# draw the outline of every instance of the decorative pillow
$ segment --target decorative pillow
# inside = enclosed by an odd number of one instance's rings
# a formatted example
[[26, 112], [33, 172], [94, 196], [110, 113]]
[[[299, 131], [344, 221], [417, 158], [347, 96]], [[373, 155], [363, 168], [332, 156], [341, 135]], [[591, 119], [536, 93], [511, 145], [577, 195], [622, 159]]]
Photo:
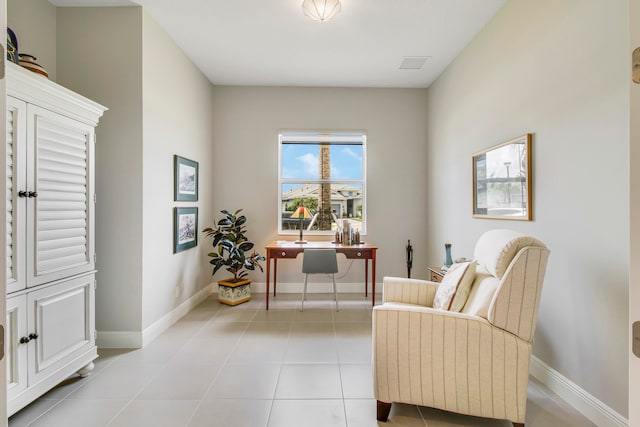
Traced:
[[474, 261], [462, 263], [463, 264], [469, 264], [458, 286], [453, 299], [449, 308], [450, 311], [460, 312], [466, 303], [471, 291], [471, 289], [475, 279], [477, 266], [477, 263], [474, 259]]
[[498, 279], [494, 276], [487, 273], [483, 273], [481, 267], [478, 266], [476, 276], [469, 296], [461, 312], [485, 318], [485, 320], [488, 316], [489, 308], [499, 283]]
[[471, 285], [475, 276], [476, 262], [468, 262], [453, 264], [446, 273], [438, 287], [434, 299], [433, 308], [444, 310], [456, 311], [460, 311], [464, 305], [469, 294]]

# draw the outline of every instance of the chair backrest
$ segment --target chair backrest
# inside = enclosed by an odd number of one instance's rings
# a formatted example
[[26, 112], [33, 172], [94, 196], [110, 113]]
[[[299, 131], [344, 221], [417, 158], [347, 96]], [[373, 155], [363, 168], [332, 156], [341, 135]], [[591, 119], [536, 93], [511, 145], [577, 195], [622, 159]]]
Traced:
[[474, 255], [478, 263], [476, 277], [469, 297], [462, 311], [483, 317], [496, 326], [515, 334], [527, 341], [533, 341], [541, 292], [549, 251], [543, 243], [537, 239], [511, 230], [491, 230], [482, 235], [476, 245]]
[[303, 253], [303, 263], [302, 272], [308, 274], [334, 274], [338, 272], [336, 249], [305, 249]]

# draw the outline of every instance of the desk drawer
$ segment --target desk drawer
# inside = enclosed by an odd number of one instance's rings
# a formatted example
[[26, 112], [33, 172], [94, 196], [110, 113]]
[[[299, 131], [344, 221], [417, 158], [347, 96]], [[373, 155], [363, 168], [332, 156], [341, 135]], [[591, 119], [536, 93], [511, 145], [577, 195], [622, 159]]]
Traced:
[[295, 259], [300, 252], [302, 252], [302, 250], [295, 248], [297, 249], [291, 249], [287, 248], [285, 249], [282, 248], [278, 249], [270, 249], [269, 252], [269, 258], [286, 258]]
[[337, 251], [340, 253], [344, 253], [345, 257], [348, 259], [372, 259], [373, 255], [373, 250], [369, 249], [360, 249], [354, 248], [347, 251], [339, 250]]

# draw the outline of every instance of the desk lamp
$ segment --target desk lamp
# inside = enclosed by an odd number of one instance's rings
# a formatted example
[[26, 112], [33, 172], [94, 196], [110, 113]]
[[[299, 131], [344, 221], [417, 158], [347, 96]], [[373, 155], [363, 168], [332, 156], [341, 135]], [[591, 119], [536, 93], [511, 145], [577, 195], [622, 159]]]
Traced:
[[294, 243], [303, 244], [308, 242], [303, 239], [303, 219], [308, 219], [312, 218], [310, 211], [305, 207], [302, 202], [299, 207], [291, 214], [291, 218], [299, 218], [300, 226], [299, 224], [300, 229], [300, 233], [299, 240]]

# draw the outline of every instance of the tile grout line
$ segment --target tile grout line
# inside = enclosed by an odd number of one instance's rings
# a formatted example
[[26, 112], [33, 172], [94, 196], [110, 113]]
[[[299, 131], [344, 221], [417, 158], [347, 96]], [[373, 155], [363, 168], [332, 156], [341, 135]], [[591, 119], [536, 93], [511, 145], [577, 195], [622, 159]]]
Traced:
[[295, 315], [296, 308], [294, 308], [291, 318], [289, 321], [289, 330], [287, 338], [286, 350], [280, 363], [275, 385], [272, 395], [271, 404], [269, 408], [269, 412], [266, 421], [265, 427], [268, 427], [273, 413], [273, 409], [276, 399], [276, 394], [280, 380], [285, 359], [289, 350], [289, 346], [291, 341], [291, 337]]
[[336, 313], [332, 311], [333, 327], [333, 335], [334, 341], [336, 345], [336, 358], [338, 362], [338, 372], [340, 381], [340, 385], [342, 397], [342, 403], [344, 418], [344, 423], [345, 427], [349, 426], [346, 406], [344, 388], [343, 378], [342, 371], [342, 364], [340, 360], [339, 349], [337, 337], [336, 322]]
[[[256, 315], [259, 308], [258, 307], [253, 314], [250, 321], [246, 322], [226, 322], [229, 323], [246, 323], [246, 325], [239, 337], [236, 341], [233, 347], [229, 352], [225, 359], [221, 364], [220, 368], [203, 394], [190, 418], [186, 422], [185, 427], [189, 425], [195, 415], [202, 405], [207, 399], [205, 398], [211, 390], [215, 382], [221, 374], [228, 361], [237, 347]], [[216, 315], [203, 325], [201, 329], [202, 329], [209, 323], [215, 323], [215, 319], [221, 316], [221, 312], [229, 309], [218, 309]], [[225, 323], [224, 321], [219, 323]]]
[[[104, 427], [109, 427], [136, 399], [144, 390], [156, 377], [152, 376], [147, 383], [140, 387], [140, 391], [131, 398], [107, 423]], [[215, 314], [211, 318], [204, 322], [202, 324], [192, 335], [192, 336], [182, 343], [182, 347], [187, 345], [194, 340], [197, 333], [201, 331], [207, 324], [213, 322], [215, 318], [219, 316], [221, 310], [217, 309]], [[176, 356], [179, 351], [177, 353], [168, 358], [168, 359], [164, 365], [169, 365], [173, 359], [174, 360]], [[199, 406], [198, 404], [195, 409], [188, 421], [189, 423]], [[172, 325], [173, 326], [179, 323], [188, 313]], [[162, 333], [164, 334], [169, 328]], [[142, 350], [141, 348], [136, 350]]]
[[54, 399], [59, 401], [58, 402], [39, 415], [27, 424], [26, 427], [33, 425], [36, 421], [64, 402], [69, 401], [68, 397], [72, 394], [84, 387], [92, 381], [107, 368], [112, 365], [115, 361], [123, 355], [121, 354], [113, 358], [115, 359], [105, 366], [99, 371], [92, 375], [84, 383], [73, 390], [66, 394], [60, 399]]

